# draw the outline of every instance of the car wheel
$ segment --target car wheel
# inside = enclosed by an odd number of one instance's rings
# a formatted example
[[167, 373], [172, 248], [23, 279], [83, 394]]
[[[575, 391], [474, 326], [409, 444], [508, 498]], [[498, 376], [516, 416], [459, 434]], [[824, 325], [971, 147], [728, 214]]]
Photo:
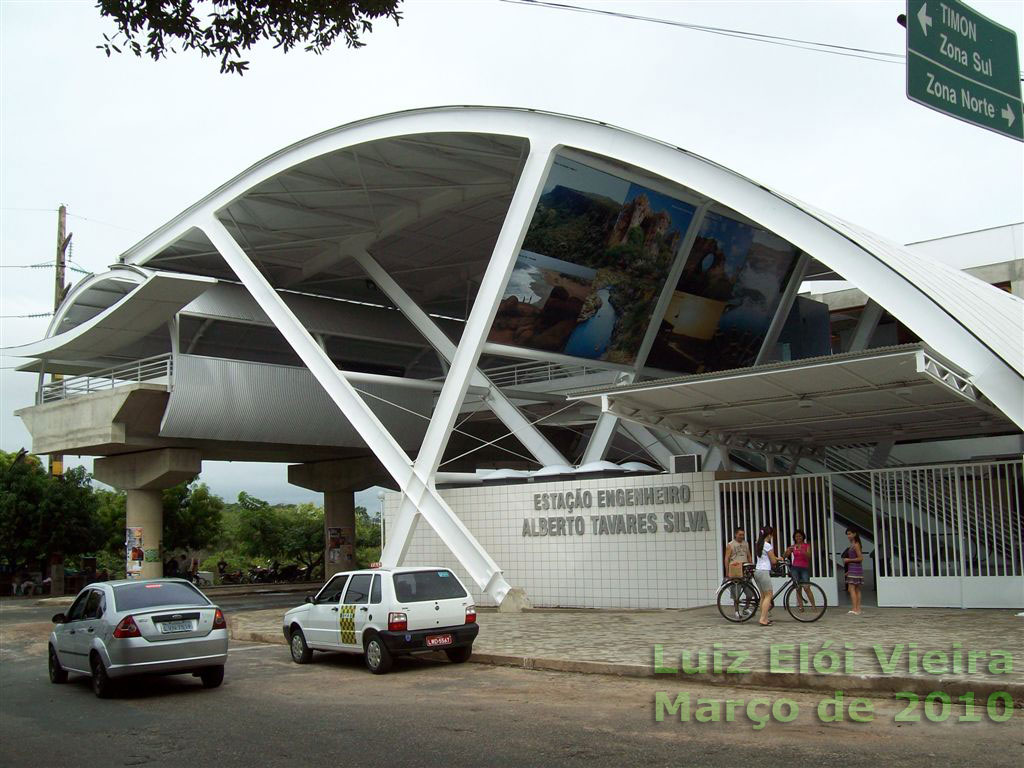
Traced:
[[94, 653], [91, 659], [90, 665], [92, 673], [92, 685], [95, 695], [99, 698], [109, 698], [113, 696], [114, 692], [114, 682], [110, 679], [99, 655]]
[[470, 645], [451, 648], [445, 650], [446, 655], [450, 662], [458, 664], [468, 661], [472, 652], [472, 646]]
[[204, 668], [200, 671], [200, 677], [204, 688], [215, 688], [220, 686], [224, 678], [224, 665]]
[[310, 662], [314, 653], [307, 645], [302, 632], [298, 627], [292, 631], [289, 643], [292, 660], [298, 664], [306, 664]]
[[374, 674], [385, 674], [391, 669], [393, 661], [393, 656], [378, 636], [373, 636], [365, 642], [365, 660], [367, 668]]
[[68, 681], [68, 672], [62, 668], [56, 653], [52, 645], [48, 647], [48, 669], [50, 682], [54, 684], [62, 684]]

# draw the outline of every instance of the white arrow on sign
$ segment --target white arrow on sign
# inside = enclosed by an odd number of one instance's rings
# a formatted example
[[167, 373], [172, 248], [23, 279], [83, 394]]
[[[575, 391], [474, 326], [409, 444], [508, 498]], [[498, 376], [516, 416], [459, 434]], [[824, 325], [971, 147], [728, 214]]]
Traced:
[[1013, 110], [1008, 105], [1001, 110], [1001, 115], [1008, 123], [1008, 127], [1012, 127], [1012, 126], [1015, 121], [1015, 116]]
[[922, 28], [924, 35], [928, 36], [928, 30], [932, 23], [932, 18], [927, 13], [927, 3], [921, 5], [917, 17]]

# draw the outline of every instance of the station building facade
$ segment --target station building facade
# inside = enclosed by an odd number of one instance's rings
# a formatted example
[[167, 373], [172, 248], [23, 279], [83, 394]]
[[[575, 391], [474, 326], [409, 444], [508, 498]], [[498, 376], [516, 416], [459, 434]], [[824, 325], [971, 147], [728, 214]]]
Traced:
[[[198, 474], [204, 460], [287, 461], [292, 482], [325, 493], [328, 570], [351, 567], [352, 491], [374, 485], [387, 486], [385, 564], [447, 561], [460, 570], [484, 602], [605, 607], [684, 607], [708, 602], [721, 578], [721, 549], [735, 527], [775, 523], [784, 537], [802, 527], [816, 544], [815, 576], [835, 594], [837, 530], [851, 526], [871, 542], [880, 604], [1017, 606], [1024, 601], [1024, 543], [1021, 539], [1021, 428], [1024, 423], [1024, 302], [1021, 298], [1020, 225], [972, 236], [1010, 243], [980, 280], [927, 254], [951, 244], [896, 244], [680, 148], [593, 121], [522, 109], [449, 107], [386, 115], [331, 130], [284, 149], [242, 172], [71, 289], [41, 341], [7, 350], [40, 378], [36, 401], [20, 410], [37, 452], [94, 455], [97, 478], [129, 491], [127, 527], [139, 530], [144, 560], [128, 563], [129, 574], [155, 575], [162, 546], [158, 490]], [[814, 288], [838, 279], [849, 287], [825, 294]]]

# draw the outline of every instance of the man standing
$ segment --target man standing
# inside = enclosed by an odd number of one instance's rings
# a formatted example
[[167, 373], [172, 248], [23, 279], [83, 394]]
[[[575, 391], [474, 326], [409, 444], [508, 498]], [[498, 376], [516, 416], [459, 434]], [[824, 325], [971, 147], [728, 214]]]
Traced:
[[[749, 543], [745, 541], [745, 531], [743, 527], [736, 527], [733, 538], [726, 546], [724, 557], [724, 572], [727, 580], [737, 580], [743, 578], [743, 565], [753, 563], [750, 552]], [[741, 592], [740, 586], [735, 582], [730, 585], [730, 595], [733, 603], [735, 616], [739, 619], [739, 603]]]

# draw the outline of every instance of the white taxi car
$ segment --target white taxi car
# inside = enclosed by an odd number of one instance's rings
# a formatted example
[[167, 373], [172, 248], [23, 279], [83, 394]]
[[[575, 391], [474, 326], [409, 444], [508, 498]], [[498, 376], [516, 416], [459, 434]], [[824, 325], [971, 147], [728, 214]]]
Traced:
[[395, 656], [443, 649], [451, 662], [462, 663], [470, 658], [473, 643], [479, 632], [474, 601], [458, 578], [449, 569], [437, 567], [399, 567], [345, 572], [334, 575], [315, 596], [308, 596], [304, 604], [290, 610], [284, 615], [283, 628], [294, 662], [308, 664], [314, 651], [338, 651], [363, 654], [368, 669], [377, 675], [389, 671]]

